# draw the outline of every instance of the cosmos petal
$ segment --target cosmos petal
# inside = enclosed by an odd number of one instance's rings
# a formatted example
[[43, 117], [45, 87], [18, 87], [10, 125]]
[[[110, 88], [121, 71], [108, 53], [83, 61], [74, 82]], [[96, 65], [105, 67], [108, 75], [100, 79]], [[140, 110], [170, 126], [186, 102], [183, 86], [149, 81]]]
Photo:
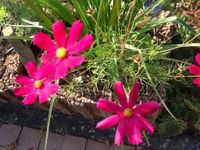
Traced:
[[47, 85], [43, 88], [40, 90], [39, 95], [39, 102], [42, 103], [47, 102], [49, 97], [54, 94], [58, 91], [59, 87], [57, 84], [49, 84]]
[[49, 35], [42, 32], [38, 32], [40, 33], [35, 34], [33, 38], [33, 41], [34, 45], [35, 45], [41, 49], [43, 50], [50, 51], [54, 51], [56, 50], [56, 46], [55, 45], [51, 39]]
[[103, 120], [98, 123], [97, 124], [96, 128], [104, 129], [109, 128], [113, 126], [118, 123], [119, 119], [119, 116], [117, 115], [113, 115], [109, 117], [107, 117], [107, 118]]
[[198, 53], [197, 55], [196, 53], [195, 60], [198, 64], [199, 66], [200, 64], [200, 53]]
[[132, 108], [136, 103], [139, 95], [140, 87], [140, 83], [137, 81], [136, 81], [132, 89], [131, 90], [129, 98], [129, 107]]
[[67, 38], [66, 48], [69, 49], [73, 44], [74, 46], [74, 44], [79, 38], [81, 34], [83, 27], [83, 25], [81, 21], [79, 20], [78, 20], [74, 22], [71, 27]]
[[109, 100], [104, 99], [100, 98], [97, 103], [97, 108], [100, 109], [101, 109], [108, 112], [115, 113], [123, 112], [123, 109], [115, 103]]
[[53, 35], [59, 47], [65, 47], [67, 37], [66, 34], [65, 26], [63, 22], [58, 20], [58, 21], [55, 22], [52, 27]]
[[134, 113], [137, 114], [143, 115], [147, 115], [151, 114], [157, 110], [160, 109], [161, 106], [160, 103], [159, 103], [155, 101], [151, 101], [149, 102], [145, 102], [139, 105], [134, 109]]
[[116, 81], [114, 84], [114, 86], [115, 92], [119, 101], [121, 106], [126, 107], [127, 105], [127, 100], [123, 85], [121, 81]]
[[86, 50], [93, 44], [93, 39], [92, 35], [86, 34], [88, 35], [86, 35], [80, 40], [76, 43], [73, 45], [75, 46], [73, 46], [68, 50], [68, 54], [71, 55], [78, 54], [85, 51]]
[[16, 82], [21, 84], [24, 85], [28, 85], [33, 84], [33, 81], [29, 78], [25, 76], [21, 75], [18, 75], [15, 80]]
[[25, 97], [22, 102], [24, 105], [31, 105], [35, 102], [37, 97], [37, 93], [35, 92], [34, 92], [30, 94]]
[[195, 65], [190, 65], [188, 68], [189, 72], [192, 74], [196, 75], [200, 75], [200, 67]]
[[121, 145], [123, 140], [125, 136], [127, 131], [128, 119], [124, 119], [126, 118], [122, 119], [121, 119], [118, 124], [118, 126], [116, 130], [115, 138], [114, 143], [119, 146], [120, 145]]
[[31, 78], [34, 78], [35, 74], [35, 73], [37, 70], [37, 68], [34, 62], [27, 62], [25, 66], [26, 69], [28, 73]]

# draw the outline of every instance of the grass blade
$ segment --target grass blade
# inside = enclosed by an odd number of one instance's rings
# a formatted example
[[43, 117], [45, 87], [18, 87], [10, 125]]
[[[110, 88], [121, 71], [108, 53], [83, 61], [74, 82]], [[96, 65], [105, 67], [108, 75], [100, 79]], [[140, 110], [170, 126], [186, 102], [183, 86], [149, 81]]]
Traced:
[[100, 39], [99, 30], [100, 21], [100, 17], [102, 13], [103, 5], [103, 0], [100, 0], [100, 6], [99, 7], [97, 19], [95, 27], [95, 31], [96, 35], [97, 45], [101, 44], [100, 43]]
[[73, 15], [72, 16], [72, 11], [63, 5], [60, 1], [54, 0], [50, 0], [46, 1], [42, 0], [35, 0], [35, 1], [38, 5], [42, 5], [42, 6], [51, 10], [53, 14], [57, 15], [58, 17], [63, 19], [63, 20], [68, 22], [68, 23], [72, 24], [75, 19]]
[[6, 39], [10, 39], [23, 40], [31, 40], [33, 38], [30, 36], [22, 36], [24, 37], [16, 36], [0, 36], [0, 40]]
[[89, 22], [85, 14], [86, 14], [86, 10], [84, 10], [82, 6], [81, 6], [79, 1], [77, 0], [73, 0], [71, 1], [78, 13], [79, 13], [80, 17], [84, 24], [87, 29], [89, 28]]
[[151, 75], [150, 75], [148, 70], [144, 61], [142, 61], [142, 64], [145, 71], [147, 77], [150, 82], [153, 89], [159, 99], [161, 103], [164, 107], [166, 110], [170, 115], [173, 119], [177, 121], [176, 117], [174, 116], [165, 103], [163, 99], [160, 95], [152, 79]]
[[[137, 25], [143, 21], [145, 16], [151, 13], [153, 10], [154, 9], [161, 3], [165, 0], [159, 0], [155, 2], [145, 10], [144, 11], [142, 15], [140, 15], [134, 19], [133, 24], [132, 22], [133, 26], [132, 24], [132, 30], [134, 30], [137, 26]], [[141, 0], [138, 4], [138, 7], [141, 7], [137, 9], [139, 10], [143, 5], [141, 5], [142, 1]]]
[[47, 27], [47, 28], [51, 28], [52, 22], [46, 15], [39, 6], [35, 5], [35, 3], [31, 0], [24, 0], [27, 5], [34, 11], [38, 14], [39, 17], [43, 20]]
[[49, 0], [50, 4], [56, 8], [57, 12], [58, 13], [63, 16], [62, 17], [62, 18], [67, 21], [67, 22], [71, 24], [75, 21], [75, 17], [73, 16], [72, 11], [63, 5], [60, 1], [56, 0]]
[[160, 19], [154, 20], [148, 23], [141, 29], [137, 31], [139, 34], [144, 33], [148, 31], [152, 30], [153, 27], [169, 22], [172, 22], [180, 25], [183, 26], [189, 30], [190, 32], [195, 33], [195, 31], [183, 21], [177, 17], [176, 16], [173, 16], [169, 17]]
[[109, 27], [114, 26], [115, 25], [120, 11], [121, 7], [121, 2], [122, 4], [121, 0], [114, 0], [113, 2], [113, 6], [110, 19], [109, 22]]
[[163, 45], [161, 48], [164, 50], [160, 50], [159, 53], [163, 54], [167, 54], [174, 50], [178, 49], [179, 48], [193, 47], [197, 47], [200, 48], [200, 43], [188, 43], [184, 44], [177, 44]]

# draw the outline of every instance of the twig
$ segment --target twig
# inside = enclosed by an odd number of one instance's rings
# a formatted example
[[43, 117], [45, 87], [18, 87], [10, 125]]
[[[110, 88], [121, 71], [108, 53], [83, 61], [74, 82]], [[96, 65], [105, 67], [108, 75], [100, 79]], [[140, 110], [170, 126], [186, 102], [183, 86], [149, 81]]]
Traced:
[[0, 53], [0, 58], [1, 58], [10, 53], [14, 48], [12, 47], [8, 49], [7, 50]]

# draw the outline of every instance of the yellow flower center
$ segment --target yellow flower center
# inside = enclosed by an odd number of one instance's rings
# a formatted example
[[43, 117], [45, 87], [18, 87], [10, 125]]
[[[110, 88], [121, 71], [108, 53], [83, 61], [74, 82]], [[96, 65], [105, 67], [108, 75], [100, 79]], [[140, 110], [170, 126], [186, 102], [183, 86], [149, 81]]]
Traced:
[[133, 112], [131, 108], [127, 108], [125, 109], [124, 110], [123, 115], [128, 118], [132, 116]]
[[36, 80], [34, 83], [35, 88], [41, 88], [42, 86], [42, 81], [40, 80]]
[[66, 49], [62, 47], [63, 48], [58, 48], [56, 51], [56, 57], [60, 59], [65, 58], [67, 54], [67, 50]]

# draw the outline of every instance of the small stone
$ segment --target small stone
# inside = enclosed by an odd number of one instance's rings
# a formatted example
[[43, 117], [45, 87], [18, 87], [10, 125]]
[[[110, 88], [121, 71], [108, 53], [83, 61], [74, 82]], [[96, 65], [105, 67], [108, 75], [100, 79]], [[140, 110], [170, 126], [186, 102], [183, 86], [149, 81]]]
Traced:
[[189, 139], [187, 138], [185, 138], [185, 142], [188, 143], [189, 141]]
[[81, 130], [84, 130], [85, 126], [81, 126]]
[[5, 76], [4, 78], [4, 82], [6, 80], [8, 80], [8, 76]]
[[6, 36], [10, 36], [13, 32], [13, 30], [11, 26], [6, 26], [8, 27], [4, 27], [2, 31], [3, 35]]

